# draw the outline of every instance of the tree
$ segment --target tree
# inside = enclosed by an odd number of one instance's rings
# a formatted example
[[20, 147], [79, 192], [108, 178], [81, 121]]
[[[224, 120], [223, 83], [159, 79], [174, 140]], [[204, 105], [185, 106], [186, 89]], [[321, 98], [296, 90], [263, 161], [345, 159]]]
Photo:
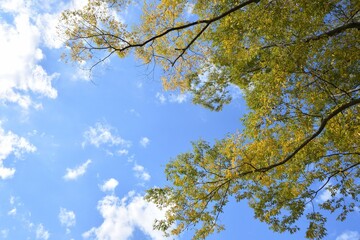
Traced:
[[[205, 141], [194, 142], [192, 152], [180, 154], [166, 166], [165, 173], [171, 185], [148, 190], [147, 199], [167, 209], [167, 218], [156, 222], [154, 227], [176, 235], [191, 227], [197, 228], [193, 239], [202, 239], [214, 231], [224, 229], [216, 221], [231, 196], [238, 201], [247, 200], [259, 220], [267, 223], [273, 231], [295, 233], [298, 229], [297, 220], [305, 214], [309, 223], [306, 233], [308, 239], [322, 239], [326, 234], [324, 211], [338, 213], [337, 219], [343, 221], [359, 204], [360, 184], [360, 83], [359, 76], [360, 2], [355, 0], [320, 0], [316, 1], [298, 0], [250, 0], [246, 1], [234, 0], [166, 0], [143, 3], [141, 23], [131, 29], [120, 20], [117, 14], [127, 7], [128, 2], [124, 0], [92, 0], [82, 10], [64, 11], [62, 20], [72, 61], [81, 62], [88, 61], [92, 68], [114, 54], [124, 58], [132, 51], [146, 64], [156, 64], [163, 68], [163, 84], [166, 89], [192, 92], [194, 102], [215, 111], [220, 111], [224, 105], [230, 102], [229, 86], [240, 88], [249, 110], [243, 119], [244, 131], [226, 136], [212, 145]], [[321, 191], [329, 191], [332, 197], [324, 202], [314, 201]]]

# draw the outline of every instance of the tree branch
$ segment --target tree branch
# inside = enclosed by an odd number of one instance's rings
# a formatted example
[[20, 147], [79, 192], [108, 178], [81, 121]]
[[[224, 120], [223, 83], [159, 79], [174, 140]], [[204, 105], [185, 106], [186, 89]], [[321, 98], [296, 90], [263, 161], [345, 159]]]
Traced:
[[179, 54], [178, 57], [172, 62], [172, 66], [174, 66], [176, 62], [179, 58], [183, 56], [183, 55], [190, 47], [201, 35], [207, 28], [210, 24], [211, 23], [209, 23], [205, 25], [200, 31], [190, 42], [185, 48], [181, 49], [178, 50], [181, 50], [180, 56]]
[[318, 40], [325, 37], [330, 37], [335, 36], [348, 29], [354, 28], [358, 30], [360, 30], [360, 22], [352, 22], [338, 27], [329, 31], [316, 36], [310, 37], [302, 41], [305, 42], [305, 43], [308, 42], [315, 40]]
[[320, 134], [324, 129], [328, 122], [334, 117], [343, 111], [355, 105], [360, 104], [360, 99], [355, 99], [343, 105], [342, 105], [329, 114], [326, 118], [323, 119], [317, 131], [314, 133], [307, 139], [301, 144], [290, 154], [283, 160], [277, 163], [264, 168], [259, 169], [258, 171], [267, 171], [271, 169], [284, 164], [294, 157], [295, 155]]
[[180, 30], [188, 28], [193, 26], [202, 24], [206, 24], [206, 28], [205, 26], [202, 31], [198, 34], [199, 36], [196, 36], [194, 41], [190, 41], [193, 42], [198, 38], [207, 27], [209, 25], [214, 22], [219, 20], [244, 7], [252, 3], [257, 3], [261, 0], [249, 0], [245, 2], [244, 2], [217, 16], [213, 18], [209, 19], [200, 20], [196, 21], [186, 24], [170, 28], [165, 31], [146, 40], [141, 43], [133, 44], [129, 44], [129, 45], [119, 49], [116, 50], [119, 51], [125, 51], [126, 49], [145, 46], [147, 44], [153, 41], [166, 35], [171, 32]]
[[291, 160], [295, 155], [320, 134], [324, 129], [329, 121], [337, 115], [343, 111], [349, 108], [358, 104], [360, 104], [360, 99], [355, 99], [343, 105], [342, 105], [330, 113], [327, 117], [323, 119], [317, 131], [310, 136], [310, 137], [305, 140], [290, 154], [281, 161], [277, 163], [264, 167], [244, 172], [239, 175], [240, 177], [243, 176], [256, 172], [266, 172], [274, 168], [284, 164]]
[[117, 39], [122, 42], [126, 46], [115, 47], [104, 39], [107, 45], [91, 49], [98, 50], [108, 50], [112, 52], [103, 59], [91, 66], [90, 70], [92, 69], [101, 62], [103, 61], [115, 52], [123, 52], [129, 49], [133, 48], [142, 47], [172, 32], [181, 30], [189, 28], [198, 25], [205, 24], [205, 25], [188, 44], [185, 48], [181, 49], [181, 53], [176, 57], [174, 61], [170, 61], [171, 65], [174, 66], [178, 59], [182, 57], [184, 54], [191, 46], [202, 34], [206, 30], [210, 24], [219, 20], [241, 9], [250, 4], [260, 2], [260, 0], [249, 0], [239, 4], [225, 12], [219, 15], [212, 18], [207, 19], [199, 20], [182, 25], [169, 28], [162, 32], [143, 41], [139, 43], [131, 43], [131, 41], [115, 35], [111, 33], [104, 31], [97, 26], [91, 23], [81, 15], [80, 15], [86, 24], [87, 24], [94, 29], [95, 34], [91, 34], [87, 36], [76, 35], [78, 33], [74, 33], [75, 37], [67, 39], [70, 41], [77, 41], [83, 39], [102, 37], [104, 38], [106, 36], [112, 38]]
[[[335, 36], [348, 29], [350, 29], [354, 28], [360, 30], [360, 22], [350, 22], [352, 23], [345, 24], [343, 25], [321, 34], [309, 37], [306, 38], [299, 41], [299, 42], [306, 43], [310, 42], [311, 41], [319, 40], [326, 37], [331, 37]], [[270, 44], [262, 47], [262, 49], [265, 49], [275, 47], [285, 47], [293, 45], [297, 43], [299, 43], [296, 41], [291, 41], [293, 42], [284, 43], [280, 43]]]
[[360, 162], [359, 162], [357, 163], [356, 163], [347, 167], [347, 168], [341, 170], [337, 170], [332, 173], [323, 184], [320, 188], [315, 191], [311, 193], [313, 195], [309, 201], [306, 204], [314, 200], [319, 192], [326, 187], [326, 186], [334, 176], [338, 175], [337, 174], [345, 172], [359, 165], [360, 165]]

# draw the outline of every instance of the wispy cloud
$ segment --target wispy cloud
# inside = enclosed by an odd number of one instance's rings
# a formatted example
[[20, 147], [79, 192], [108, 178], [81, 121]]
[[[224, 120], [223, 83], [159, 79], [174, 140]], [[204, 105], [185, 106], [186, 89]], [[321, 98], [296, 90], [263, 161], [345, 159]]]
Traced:
[[15, 168], [11, 168], [5, 167], [3, 163], [7, 158], [9, 156], [14, 153], [15, 157], [20, 158], [24, 153], [28, 153], [36, 151], [36, 147], [29, 143], [26, 139], [15, 134], [10, 131], [6, 131], [2, 128], [1, 124], [2, 124], [0, 120], [0, 179], [5, 179], [13, 177], [15, 173]]
[[121, 155], [128, 155], [129, 151], [126, 149], [120, 149], [119, 151], [118, 149], [118, 154]]
[[85, 146], [86, 144], [90, 144], [95, 146], [96, 147], [100, 147], [101, 145], [118, 146], [126, 147], [130, 147], [131, 143], [130, 141], [125, 140], [119, 136], [118, 136], [114, 133], [114, 129], [110, 126], [104, 124], [100, 122], [97, 122], [94, 127], [89, 127], [89, 129], [88, 130], [84, 132], [84, 137], [85, 139], [82, 145]]
[[15, 216], [17, 212], [17, 210], [18, 209], [15, 208], [11, 209], [8, 213], [8, 215], [13, 216]]
[[116, 179], [112, 178], [108, 179], [108, 180], [104, 182], [104, 184], [100, 186], [100, 188], [103, 192], [107, 192], [108, 191], [113, 192], [118, 185], [118, 181]]
[[135, 172], [135, 176], [140, 179], [146, 181], [150, 180], [151, 176], [150, 175], [144, 168], [142, 165], [135, 164], [133, 168], [134, 172]]
[[337, 240], [359, 240], [360, 238], [360, 233], [356, 231], [346, 231], [344, 232], [335, 239]]
[[14, 196], [10, 196], [9, 202], [12, 206], [13, 205], [15, 204], [15, 197]]
[[106, 196], [98, 202], [98, 210], [104, 219], [102, 224], [98, 227], [94, 227], [81, 235], [85, 238], [89, 238], [117, 240], [125, 240], [131, 238], [135, 229], [138, 229], [151, 238], [155, 240], [163, 240], [168, 238], [163, 236], [161, 232], [153, 229], [153, 224], [155, 219], [165, 219], [165, 209], [161, 210], [155, 205], [144, 200], [143, 196], [139, 195], [132, 191], [128, 193], [128, 195], [121, 199], [113, 195]]
[[16, 200], [14, 196], [10, 196], [9, 202], [12, 207], [12, 208], [9, 212], [8, 210], [8, 215], [11, 216], [15, 216], [17, 213], [17, 209], [15, 205], [15, 202]]
[[155, 96], [156, 98], [161, 104], [165, 104], [166, 102], [175, 103], [181, 104], [182, 103], [186, 102], [189, 98], [190, 95], [186, 93], [172, 94], [171, 94], [168, 96], [164, 95], [163, 93], [157, 92]]
[[[9, 235], [9, 239], [20, 239], [15, 237], [16, 232], [14, 236], [14, 231], [26, 233], [27, 235], [31, 235], [33, 236], [26, 239], [34, 239], [47, 240], [51, 237], [49, 231], [45, 228], [43, 223], [39, 223], [33, 222], [32, 217], [32, 213], [28, 209], [25, 204], [21, 201], [19, 197], [13, 196], [11, 195], [9, 198], [9, 202], [11, 206], [11, 210], [8, 213], [9, 216], [14, 217], [12, 222], [14, 227], [9, 229], [4, 229], [9, 231], [5, 231], [6, 235]], [[2, 233], [0, 233], [0, 239], [8, 239], [2, 235]]]
[[79, 166], [76, 167], [72, 169], [68, 168], [66, 170], [66, 174], [64, 175], [64, 179], [67, 180], [75, 180], [79, 177], [85, 174], [86, 171], [89, 165], [92, 161], [89, 159], [84, 163]]
[[164, 94], [162, 93], [157, 92], [155, 96], [161, 104], [164, 104], [166, 102], [166, 98]]
[[50, 233], [46, 230], [42, 224], [39, 224], [36, 229], [36, 239], [47, 240], [49, 239], [50, 235]]
[[142, 137], [139, 142], [141, 146], [145, 147], [143, 148], [147, 147], [150, 142], [150, 139], [146, 137]]
[[181, 104], [182, 103], [187, 101], [189, 96], [188, 94], [172, 94], [171, 96], [170, 94], [169, 100], [170, 102], [177, 103]]
[[74, 212], [66, 209], [64, 208], [60, 208], [59, 218], [60, 224], [64, 226], [69, 227], [75, 226], [76, 222], [76, 216]]
[[59, 220], [62, 226], [64, 226], [68, 228], [75, 226], [76, 222], [76, 216], [74, 212], [66, 209], [64, 208], [60, 208], [59, 216]]

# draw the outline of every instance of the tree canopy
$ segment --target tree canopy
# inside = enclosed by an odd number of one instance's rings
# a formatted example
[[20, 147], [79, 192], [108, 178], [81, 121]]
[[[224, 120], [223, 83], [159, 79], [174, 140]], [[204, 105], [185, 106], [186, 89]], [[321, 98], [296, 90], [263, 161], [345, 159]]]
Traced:
[[[247, 200], [257, 219], [268, 224], [273, 231], [294, 233], [299, 230], [297, 223], [300, 217], [305, 216], [309, 223], [306, 233], [308, 239], [322, 239], [326, 234], [326, 211], [337, 214], [337, 219], [342, 221], [359, 206], [360, 178], [360, 85], [359, 75], [360, 2], [356, 0], [319, 0], [315, 1], [299, 0], [247, 0], [195, 0], [191, 1], [179, 0], [145, 1], [142, 5], [141, 22], [129, 28], [119, 15], [132, 2], [124, 0], [91, 0], [83, 9], [64, 11], [61, 26], [65, 28], [66, 44], [70, 50], [68, 54], [69, 59], [76, 62], [88, 62], [92, 68], [114, 54], [123, 57], [133, 53], [146, 64], [156, 64], [163, 69], [163, 86], [169, 90], [179, 89], [193, 93], [193, 102], [217, 112], [233, 100], [228, 87], [236, 87], [241, 91], [249, 110], [242, 120], [244, 130], [227, 136], [213, 144], [202, 140], [194, 143], [192, 151], [181, 154], [167, 164], [165, 172], [170, 185], [149, 190], [147, 196], [148, 200], [167, 210], [167, 218], [156, 222], [154, 227], [176, 236], [189, 228], [196, 227], [194, 239], [202, 239], [215, 231], [224, 229], [217, 220], [230, 198], [238, 201]], [[324, 202], [314, 201], [322, 191], [329, 191], [332, 197]]]

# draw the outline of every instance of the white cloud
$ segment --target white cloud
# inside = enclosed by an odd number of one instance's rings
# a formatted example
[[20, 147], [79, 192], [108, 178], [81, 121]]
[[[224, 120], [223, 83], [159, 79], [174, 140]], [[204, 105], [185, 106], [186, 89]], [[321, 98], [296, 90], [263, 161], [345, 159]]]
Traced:
[[323, 191], [319, 197], [319, 201], [324, 202], [332, 198], [331, 193], [330, 191], [326, 189], [326, 190]]
[[175, 103], [179, 103], [179, 104], [187, 101], [189, 95], [187, 94], [172, 94], [171, 96], [170, 94], [169, 100], [170, 102]]
[[22, 0], [2, 0], [0, 3], [0, 9], [1, 9], [6, 12], [11, 13], [18, 13], [22, 12], [24, 13], [28, 12], [30, 6], [30, 2], [26, 2]]
[[[236, 85], [235, 84], [231, 84], [229, 85], [227, 91], [228, 89], [229, 93], [233, 100], [236, 99], [241, 99], [243, 95], [243, 91]], [[250, 89], [254, 87], [255, 86], [249, 86]]]
[[50, 236], [49, 232], [46, 230], [42, 224], [39, 224], [36, 229], [36, 239], [48, 240]]
[[360, 233], [356, 231], [348, 231], [344, 232], [335, 239], [337, 240], [359, 240], [360, 238]]
[[[41, 109], [41, 103], [34, 102], [35, 97], [40, 97], [57, 98], [57, 91], [52, 85], [53, 80], [58, 78], [58, 73], [49, 74], [40, 63], [45, 57], [42, 48], [58, 48], [62, 47], [65, 39], [64, 32], [59, 23], [61, 12], [66, 9], [79, 9], [83, 7], [87, 4], [88, 0], [71, 0], [66, 2], [62, 1], [34, 0], [0, 0], [0, 15], [4, 12], [8, 14], [8, 17], [0, 19], [0, 51], [3, 57], [0, 60], [0, 104], [14, 103], [25, 109], [32, 107], [36, 109]], [[123, 21], [116, 11], [108, 10], [106, 2], [99, 6], [99, 14], [112, 16], [115, 20]], [[84, 69], [85, 65], [80, 64], [73, 78], [80, 79], [90, 80], [89, 72]]]
[[1, 18], [0, 21], [0, 51], [4, 57], [0, 58], [0, 102], [5, 103], [15, 103], [25, 109], [30, 107], [39, 108], [39, 104], [33, 102], [33, 94], [40, 97], [57, 98], [57, 92], [52, 86], [52, 81], [60, 75], [56, 73], [49, 75], [40, 64], [41, 61], [44, 57], [42, 50], [40, 48], [42, 35], [41, 28], [35, 24], [31, 16], [36, 15], [33, 9], [31, 9], [31, 1], [24, 1], [2, 0], [0, 3], [0, 11], [10, 13], [10, 17], [6, 19]]
[[127, 162], [131, 163], [134, 162], [135, 156], [136, 155], [132, 155], [128, 157]]
[[68, 8], [69, 7], [71, 9], [80, 9], [82, 8], [87, 4], [88, 0], [72, 0], [69, 4]]
[[100, 186], [100, 189], [104, 192], [109, 191], [113, 192], [118, 185], [118, 181], [116, 180], [117, 179], [111, 178], [107, 180], [104, 184]]
[[44, 42], [45, 46], [51, 49], [52, 48], [59, 48], [63, 46], [63, 42], [64, 37], [62, 32], [61, 34], [59, 31], [58, 25], [61, 14], [59, 13], [49, 14], [51, 13], [45, 13], [37, 16], [36, 23], [36, 24], [39, 28], [41, 32], [42, 41]]
[[8, 213], [9, 216], [15, 216], [17, 212], [17, 210], [18, 209], [15, 208], [11, 209]]
[[88, 69], [86, 69], [86, 63], [85, 61], [81, 61], [76, 63], [76, 71], [75, 69], [73, 76], [72, 74], [72, 79], [75, 80], [81, 80], [90, 81], [91, 79], [91, 71]]
[[88, 167], [88, 166], [91, 162], [90, 158], [89, 160], [82, 164], [83, 165], [77, 166], [78, 167], [72, 169], [68, 168], [66, 169], [67, 173], [64, 175], [64, 179], [67, 180], [74, 180], [83, 175], [84, 175]]
[[15, 134], [10, 131], [6, 132], [5, 131], [2, 127], [1, 124], [1, 120], [0, 123], [0, 179], [4, 179], [11, 178], [15, 173], [15, 168], [8, 168], [3, 165], [4, 160], [9, 156], [14, 153], [15, 157], [20, 158], [22, 154], [36, 151], [36, 147], [29, 143], [26, 139]]
[[128, 155], [129, 151], [126, 149], [122, 149], [118, 151], [118, 154], [121, 155]]
[[192, 15], [195, 4], [191, 3], [186, 3], [185, 7], [186, 13], [188, 17], [191, 15]]
[[90, 144], [99, 147], [102, 145], [129, 147], [130, 147], [131, 143], [130, 141], [125, 140], [122, 138], [118, 136], [114, 135], [112, 127], [108, 126], [99, 122], [97, 123], [96, 123], [94, 127], [90, 127], [86, 132], [85, 130], [84, 136], [85, 140], [82, 145], [85, 146], [86, 144]]
[[150, 143], [150, 139], [146, 137], [142, 137], [139, 142], [143, 147], [148, 147], [146, 146]]
[[171, 103], [176, 103], [180, 104], [186, 102], [188, 99], [190, 95], [190, 94], [185, 93], [173, 94], [168, 95], [170, 96], [165, 96], [163, 93], [157, 92], [155, 96], [158, 101], [162, 104], [165, 104], [167, 101]]
[[91, 238], [113, 240], [123, 240], [130, 239], [135, 229], [138, 229], [151, 238], [155, 240], [162, 240], [167, 238], [163, 237], [161, 232], [153, 230], [153, 224], [155, 219], [165, 219], [165, 211], [158, 208], [152, 203], [145, 201], [141, 195], [137, 195], [133, 192], [129, 192], [127, 196], [121, 199], [113, 195], [106, 196], [98, 202], [98, 209], [104, 220], [102, 224], [98, 227], [94, 227], [83, 234], [83, 238]]
[[60, 208], [60, 212], [58, 218], [59, 216], [59, 220], [62, 226], [64, 226], [68, 228], [75, 226], [76, 222], [76, 216], [74, 212], [66, 209], [64, 208]]
[[0, 178], [5, 179], [7, 179], [13, 177], [13, 174], [14, 176], [16, 170], [14, 168], [10, 168], [4, 167], [2, 162], [0, 162]]
[[[24, 203], [21, 202], [19, 197], [11, 196], [9, 198], [9, 202], [12, 207], [12, 208], [8, 213], [9, 216], [14, 216], [14, 223], [13, 228], [11, 228], [11, 231], [20, 231], [29, 234], [33, 235], [33, 237], [29, 237], [25, 239], [39, 239], [46, 240], [50, 238], [50, 234], [48, 230], [47, 231], [42, 223], [36, 223], [31, 220], [32, 214], [30, 211], [26, 210], [28, 208], [26, 207], [25, 207]], [[2, 236], [2, 234], [0, 231], [0, 239], [4, 239], [7, 237]], [[8, 231], [4, 233], [6, 234], [6, 235], [11, 232]], [[10, 240], [15, 238], [10, 236]]]
[[10, 204], [13, 205], [15, 204], [15, 197], [13, 196], [11, 196], [9, 200]]
[[[327, 190], [330, 188], [331, 188], [332, 184], [330, 181], [325, 188], [325, 190], [324, 188], [319, 196], [316, 200], [318, 202], [324, 202], [331, 199], [332, 198], [333, 198], [331, 191]], [[338, 192], [338, 190], [335, 195], [335, 197], [337, 196]]]
[[166, 96], [165, 98], [164, 94], [157, 92], [155, 96], [160, 102], [162, 104], [164, 104], [166, 101]]
[[133, 168], [133, 169], [135, 172], [135, 176], [140, 179], [146, 181], [150, 180], [151, 176], [150, 175], [147, 171], [145, 171], [144, 167], [141, 165], [135, 164]]

